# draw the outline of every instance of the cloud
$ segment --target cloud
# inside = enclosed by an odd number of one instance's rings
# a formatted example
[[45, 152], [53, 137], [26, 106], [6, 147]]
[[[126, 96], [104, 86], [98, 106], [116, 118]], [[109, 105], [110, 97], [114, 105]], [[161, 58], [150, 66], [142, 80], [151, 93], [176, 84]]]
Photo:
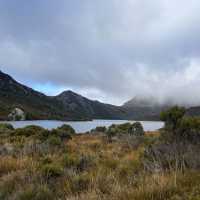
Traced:
[[0, 65], [3, 70], [13, 75], [19, 80], [45, 92], [50, 94], [58, 92], [62, 89], [72, 89], [92, 98], [118, 104], [136, 95], [155, 95], [161, 100], [171, 98], [177, 101], [190, 102], [200, 105], [200, 97], [198, 93], [200, 60], [200, 37], [199, 39], [200, 29], [199, 23], [200, 19], [200, 2], [196, 0], [187, 1], [183, 0], [157, 0], [153, 1], [145, 0], [99, 0], [95, 1], [89, 0], [82, 1], [64, 0], [55, 1], [51, 0], [36, 0], [32, 1], [20, 0], [0, 0]]

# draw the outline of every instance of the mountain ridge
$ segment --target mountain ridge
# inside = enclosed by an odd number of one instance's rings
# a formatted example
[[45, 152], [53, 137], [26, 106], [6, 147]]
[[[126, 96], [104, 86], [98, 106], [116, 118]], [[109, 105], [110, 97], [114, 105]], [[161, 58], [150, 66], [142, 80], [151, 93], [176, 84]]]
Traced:
[[[155, 97], [151, 96], [147, 98], [136, 97], [126, 102], [121, 106], [103, 103], [96, 100], [92, 100], [74, 92], [70, 90], [63, 91], [63, 92], [55, 96], [48, 96], [22, 84], [18, 82], [13, 78], [9, 75], [4, 73], [0, 69], [0, 120], [7, 120], [9, 115], [14, 108], [19, 108], [26, 112], [26, 119], [33, 120], [31, 119], [40, 120], [46, 119], [63, 120], [81, 120], [104, 119], [113, 119], [136, 120], [159, 120], [159, 116], [160, 112], [167, 109], [176, 104], [159, 103]], [[193, 116], [200, 116], [200, 106], [192, 106], [187, 109], [187, 114]]]
[[26, 86], [18, 82], [10, 76], [0, 71], [0, 120], [7, 120], [7, 117], [14, 108], [18, 107], [25, 111], [28, 119], [48, 119], [71, 120], [88, 120], [104, 118], [107, 119], [121, 119], [123, 112], [120, 107], [102, 103], [98, 101], [94, 101], [80, 95], [74, 92], [70, 91], [65, 91], [60, 94], [56, 96], [48, 96], [44, 94]]

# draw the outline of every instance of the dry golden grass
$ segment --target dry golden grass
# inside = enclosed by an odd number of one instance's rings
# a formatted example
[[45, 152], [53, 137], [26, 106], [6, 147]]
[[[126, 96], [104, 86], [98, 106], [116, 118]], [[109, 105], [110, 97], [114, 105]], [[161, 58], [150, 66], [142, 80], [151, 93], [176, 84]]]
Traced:
[[[128, 144], [126, 140], [115, 140], [110, 143], [106, 140], [105, 136], [101, 134], [86, 134], [73, 136], [73, 138], [59, 147], [48, 147], [49, 150], [43, 156], [33, 152], [31, 155], [21, 154], [20, 153], [16, 156], [6, 155], [0, 157], [0, 200], [6, 199], [17, 200], [29, 199], [36, 200], [54, 199], [67, 200], [163, 200], [200, 200], [200, 177], [198, 171], [194, 172], [188, 171], [184, 174], [177, 172], [160, 173], [154, 174], [148, 173], [143, 170], [142, 161], [142, 156], [147, 144], [146, 140], [140, 143], [137, 148], [133, 148]], [[148, 132], [145, 137], [157, 138], [159, 134], [158, 132]], [[17, 146], [17, 141], [10, 142], [10, 145]], [[24, 141], [24, 143], [29, 142], [30, 138]], [[37, 199], [34, 195], [38, 194]]]

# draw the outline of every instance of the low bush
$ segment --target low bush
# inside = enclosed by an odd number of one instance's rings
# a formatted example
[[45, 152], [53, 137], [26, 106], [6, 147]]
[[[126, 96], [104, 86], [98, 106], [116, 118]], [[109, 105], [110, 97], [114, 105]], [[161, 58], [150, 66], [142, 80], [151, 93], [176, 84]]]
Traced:
[[49, 189], [47, 186], [43, 185], [39, 186], [35, 188], [34, 186], [27, 186], [27, 188], [26, 188], [22, 191], [20, 191], [17, 195], [16, 200], [52, 200], [54, 199], [53, 194]]
[[90, 176], [86, 173], [82, 173], [84, 174], [79, 174], [74, 177], [73, 177], [71, 185], [71, 190], [73, 193], [77, 193], [82, 192], [88, 189], [89, 187], [90, 180]]
[[73, 167], [77, 167], [78, 166], [80, 161], [79, 157], [76, 156], [71, 154], [68, 154], [64, 155], [62, 160], [64, 167], [69, 168]]
[[61, 138], [57, 136], [53, 135], [49, 136], [49, 137], [47, 141], [49, 142], [47, 143], [53, 146], [58, 146], [62, 144]]
[[142, 124], [140, 122], [136, 122], [134, 123], [129, 127], [128, 132], [129, 134], [137, 136], [144, 136], [144, 130]]
[[41, 171], [42, 175], [46, 178], [55, 178], [61, 176], [63, 174], [63, 170], [62, 166], [61, 166], [58, 164], [51, 163], [49, 164], [45, 164], [41, 166]]
[[93, 132], [95, 133], [96, 132], [102, 133], [105, 133], [107, 129], [105, 126], [99, 126], [94, 129], [90, 131]]
[[10, 124], [4, 123], [1, 124], [0, 122], [0, 135], [9, 135], [14, 131], [14, 127]]
[[144, 167], [149, 171], [153, 171], [153, 172], [157, 171], [161, 172], [162, 171], [171, 171], [175, 170], [184, 171], [187, 169], [199, 170], [200, 168], [200, 159], [198, 155], [200, 154], [200, 146], [191, 144], [189, 143], [178, 143], [174, 142], [172, 143], [162, 143], [153, 145], [146, 149], [144, 155]]
[[76, 133], [75, 130], [69, 125], [65, 124], [61, 126], [56, 129], [62, 130], [71, 135], [74, 135]]
[[14, 128], [11, 124], [5, 123], [0, 123], [0, 130], [4, 129], [3, 130], [5, 129], [14, 130]]
[[36, 135], [37, 134], [37, 130], [36, 132], [35, 128], [30, 127], [27, 127], [23, 128], [19, 128], [15, 129], [14, 133], [13, 131], [13, 136], [23, 136], [27, 137]]
[[79, 160], [79, 163], [77, 165], [77, 169], [80, 171], [85, 171], [94, 166], [95, 166], [95, 158], [89, 155], [82, 155]]
[[59, 137], [63, 140], [67, 139], [68, 140], [72, 139], [72, 138], [71, 134], [65, 131], [66, 130], [58, 129], [54, 129], [51, 131], [51, 135], [53, 135], [57, 137]]
[[109, 127], [108, 128], [106, 132], [106, 133], [108, 137], [109, 141], [111, 141], [112, 137], [116, 136], [116, 135], [120, 136], [118, 135], [125, 135], [125, 134], [127, 135], [142, 136], [144, 135], [144, 132], [142, 124], [140, 122], [136, 122], [132, 124], [130, 123], [126, 123], [118, 125], [116, 125], [114, 124]]
[[23, 128], [19, 128], [17, 129], [13, 132], [13, 136], [24, 136], [28, 137], [35, 134], [35, 132], [33, 131], [28, 130]]

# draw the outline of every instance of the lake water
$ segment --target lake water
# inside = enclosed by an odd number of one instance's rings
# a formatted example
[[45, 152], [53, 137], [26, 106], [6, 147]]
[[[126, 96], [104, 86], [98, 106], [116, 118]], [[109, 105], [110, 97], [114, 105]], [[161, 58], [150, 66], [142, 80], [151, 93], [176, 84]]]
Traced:
[[[72, 121], [68, 122], [49, 120], [38, 120], [34, 121], [19, 121], [11, 122], [11, 121], [5, 123], [10, 123], [11, 124], [16, 128], [20, 128], [24, 127], [28, 125], [37, 125], [47, 129], [51, 129], [56, 128], [64, 124], [68, 124], [72, 126], [78, 134], [79, 133], [83, 133], [95, 128], [98, 126], [105, 126], [107, 127], [113, 124], [122, 124], [128, 122], [133, 122], [135, 121], [119, 120], [102, 120], [84, 121]], [[163, 122], [147, 121], [141, 121], [145, 131], [154, 131], [163, 127]], [[0, 123], [4, 123], [6, 122], [0, 122]]]

